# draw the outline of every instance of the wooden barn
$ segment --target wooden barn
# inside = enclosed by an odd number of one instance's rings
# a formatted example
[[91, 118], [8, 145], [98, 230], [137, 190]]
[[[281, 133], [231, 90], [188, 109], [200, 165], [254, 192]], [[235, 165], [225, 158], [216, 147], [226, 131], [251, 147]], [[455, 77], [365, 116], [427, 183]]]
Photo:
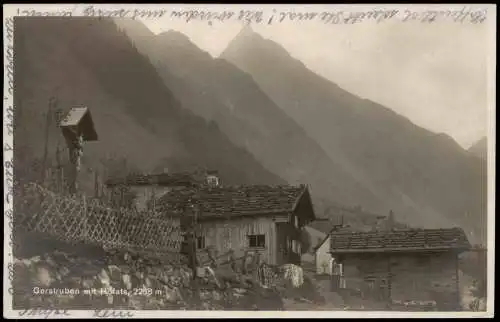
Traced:
[[155, 174], [130, 174], [125, 177], [118, 177], [108, 178], [105, 183], [107, 190], [111, 192], [118, 203], [123, 203], [121, 199], [125, 198], [124, 191], [130, 191], [134, 198], [133, 206], [138, 210], [142, 211], [156, 208], [155, 202], [166, 193], [178, 189], [191, 188], [203, 186], [213, 186], [220, 185], [220, 179], [217, 174], [217, 171], [211, 170], [193, 172], [183, 172], [169, 173], [167, 172]]
[[129, 190], [133, 194], [134, 200], [134, 205], [137, 210], [143, 211], [155, 207], [154, 201], [166, 193], [174, 189], [197, 186], [200, 183], [194, 179], [192, 175], [184, 173], [175, 173], [173, 174], [165, 173], [159, 174], [136, 174], [130, 175], [124, 178], [110, 178], [105, 183], [107, 189], [112, 192], [115, 200], [119, 203], [124, 204], [123, 198], [126, 198], [125, 192]]
[[310, 195], [307, 186], [259, 186], [235, 186], [229, 187], [207, 186], [191, 189], [172, 190], [159, 199], [160, 209], [166, 213], [196, 214], [196, 234], [198, 251], [213, 250], [215, 254], [222, 254], [232, 251], [236, 257], [242, 256], [246, 253], [258, 253], [263, 261], [271, 265], [279, 265], [287, 263], [300, 264], [301, 244], [301, 229], [315, 218]]
[[[333, 233], [345, 231], [350, 232], [358, 231], [358, 232], [381, 231], [385, 231], [395, 229], [402, 229], [404, 225], [395, 221], [392, 212], [387, 216], [376, 215], [364, 213], [364, 217], [365, 224], [361, 225], [355, 221], [352, 225], [352, 216], [346, 215], [350, 209], [343, 208], [341, 213], [340, 220], [338, 215], [334, 220], [328, 220], [316, 221], [308, 225], [307, 229], [312, 239], [316, 240], [316, 244], [313, 248], [316, 274], [321, 275], [333, 275], [335, 267], [334, 260], [330, 251], [331, 241], [330, 237]], [[344, 221], [344, 217], [348, 217], [350, 223], [345, 225]]]
[[449, 229], [412, 229], [385, 231], [363, 232], [338, 232], [330, 234], [330, 252], [336, 263], [336, 274], [340, 277], [332, 279], [334, 288], [343, 288], [360, 292], [365, 297], [387, 302], [393, 307], [398, 305], [402, 308], [427, 306], [437, 310], [457, 310], [460, 306], [459, 271], [459, 254], [469, 249], [470, 244], [462, 228], [451, 228]]

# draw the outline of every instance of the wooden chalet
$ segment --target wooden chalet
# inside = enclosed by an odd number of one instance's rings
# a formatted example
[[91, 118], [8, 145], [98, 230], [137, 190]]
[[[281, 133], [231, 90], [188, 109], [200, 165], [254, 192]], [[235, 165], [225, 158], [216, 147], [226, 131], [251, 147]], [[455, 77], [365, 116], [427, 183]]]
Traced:
[[333, 278], [334, 287], [360, 291], [365, 296], [388, 302], [393, 305], [403, 308], [410, 306], [421, 307], [426, 305], [436, 310], [457, 310], [460, 306], [459, 273], [458, 267], [459, 261], [459, 254], [470, 249], [470, 244], [462, 228], [451, 228], [449, 229], [412, 229], [366, 232], [337, 232], [330, 234], [330, 252], [335, 261], [335, 274], [340, 278]]
[[304, 185], [298, 186], [260, 186], [234, 186], [230, 187], [206, 186], [198, 188], [173, 190], [162, 196], [158, 202], [159, 210], [168, 213], [176, 213], [186, 215], [196, 215], [197, 249], [202, 250], [211, 249], [217, 254], [223, 254], [232, 250], [236, 257], [242, 256], [246, 253], [259, 253], [261, 259], [270, 265], [279, 265], [287, 263], [299, 264], [301, 251], [300, 241], [301, 229], [315, 218], [314, 212], [308, 187]]

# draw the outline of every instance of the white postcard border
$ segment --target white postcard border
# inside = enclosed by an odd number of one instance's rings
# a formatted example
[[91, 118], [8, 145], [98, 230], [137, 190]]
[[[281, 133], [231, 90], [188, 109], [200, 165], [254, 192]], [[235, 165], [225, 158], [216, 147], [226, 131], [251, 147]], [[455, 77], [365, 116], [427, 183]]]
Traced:
[[[3, 110], [4, 190], [4, 318], [97, 318], [119, 316], [131, 318], [210, 317], [224, 318], [229, 317], [243, 318], [264, 317], [313, 317], [354, 318], [358, 317], [389, 318], [425, 317], [442, 318], [493, 317], [494, 301], [494, 291], [495, 185], [496, 93], [496, 5], [453, 4], [439, 5], [306, 5], [227, 5], [165, 4], [159, 5], [151, 4], [10, 4], [3, 5], [4, 47], [4, 106]], [[239, 312], [207, 311], [170, 311], [158, 310], [128, 311], [110, 310], [103, 312], [76, 310], [55, 312], [47, 311], [34, 314], [12, 309], [12, 296], [11, 292], [13, 255], [12, 250], [12, 193], [11, 178], [13, 151], [12, 120], [9, 114], [14, 106], [12, 94], [14, 89], [12, 69], [13, 59], [13, 25], [8, 23], [14, 16], [38, 13], [45, 15], [70, 11], [73, 17], [82, 16], [89, 5], [96, 9], [107, 10], [128, 9], [134, 13], [134, 9], [145, 10], [180, 8], [199, 8], [212, 9], [229, 8], [233, 10], [246, 9], [258, 9], [266, 12], [275, 9], [292, 8], [296, 11], [305, 10], [311, 11], [334, 10], [361, 10], [410, 8], [414, 10], [458, 10], [465, 6], [488, 12], [486, 21], [491, 27], [490, 48], [488, 68], [489, 99], [488, 114], [488, 232], [488, 283], [487, 312], [413, 312], [327, 311], [284, 311], [280, 312], [250, 311]]]

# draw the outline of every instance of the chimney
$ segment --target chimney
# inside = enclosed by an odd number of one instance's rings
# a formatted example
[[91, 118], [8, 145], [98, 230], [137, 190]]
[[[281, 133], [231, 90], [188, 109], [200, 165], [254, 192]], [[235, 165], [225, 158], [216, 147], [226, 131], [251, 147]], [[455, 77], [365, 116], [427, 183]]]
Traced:
[[386, 226], [387, 230], [391, 230], [394, 229], [395, 223], [394, 217], [394, 213], [391, 209], [387, 218], [386, 222]]
[[217, 170], [207, 170], [206, 175], [206, 182], [208, 186], [213, 187], [220, 187], [221, 185], [221, 181], [219, 177], [218, 172]]

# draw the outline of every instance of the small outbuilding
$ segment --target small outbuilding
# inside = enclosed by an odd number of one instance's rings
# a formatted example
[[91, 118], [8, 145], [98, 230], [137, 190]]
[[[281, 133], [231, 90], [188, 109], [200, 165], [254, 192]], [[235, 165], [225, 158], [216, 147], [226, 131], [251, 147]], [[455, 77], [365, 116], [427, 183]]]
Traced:
[[450, 228], [448, 229], [411, 229], [384, 231], [362, 232], [338, 232], [330, 234], [330, 253], [340, 268], [333, 273], [341, 278], [332, 278], [332, 282], [337, 289], [345, 288], [358, 291], [366, 297], [389, 302], [391, 306], [412, 307], [426, 306], [439, 310], [448, 310], [453, 311], [460, 308], [459, 268], [459, 254], [470, 249], [470, 244], [462, 228]]

